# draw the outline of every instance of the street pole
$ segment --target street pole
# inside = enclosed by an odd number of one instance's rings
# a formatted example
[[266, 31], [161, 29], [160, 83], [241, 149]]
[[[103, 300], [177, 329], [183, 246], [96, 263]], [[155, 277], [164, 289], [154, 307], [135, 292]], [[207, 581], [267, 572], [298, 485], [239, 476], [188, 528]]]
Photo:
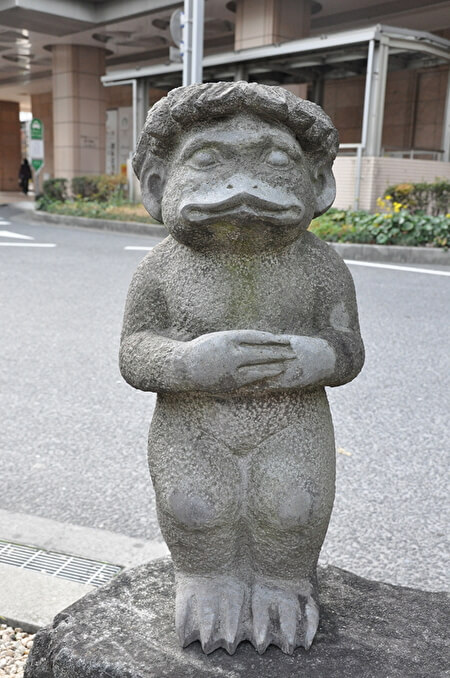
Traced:
[[182, 44], [181, 51], [183, 62], [183, 86], [202, 82], [203, 40], [204, 12], [204, 0], [184, 0], [184, 9], [182, 21]]
[[191, 85], [191, 74], [192, 52], [192, 8], [193, 0], [184, 0], [184, 10], [182, 20], [182, 48], [183, 70], [183, 86]]
[[203, 55], [204, 14], [204, 0], [192, 0], [193, 2], [192, 42], [191, 83], [202, 83], [203, 79], [202, 67]]

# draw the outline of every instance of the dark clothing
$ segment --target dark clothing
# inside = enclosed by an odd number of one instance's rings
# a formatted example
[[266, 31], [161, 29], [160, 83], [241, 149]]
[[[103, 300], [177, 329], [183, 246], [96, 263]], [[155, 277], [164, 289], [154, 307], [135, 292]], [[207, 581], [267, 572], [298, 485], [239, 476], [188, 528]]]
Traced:
[[25, 195], [28, 193], [28, 183], [32, 176], [31, 168], [27, 160], [24, 160], [20, 167], [19, 174], [19, 185], [21, 186], [22, 190]]

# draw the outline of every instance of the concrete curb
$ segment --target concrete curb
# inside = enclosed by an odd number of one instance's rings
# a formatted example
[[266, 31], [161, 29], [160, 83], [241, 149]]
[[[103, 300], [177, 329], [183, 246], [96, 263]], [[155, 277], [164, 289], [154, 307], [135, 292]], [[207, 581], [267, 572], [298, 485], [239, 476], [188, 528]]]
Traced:
[[440, 248], [416, 247], [407, 247], [390, 245], [386, 246], [380, 245], [345, 243], [329, 243], [341, 257], [345, 259], [370, 262], [389, 263], [412, 264], [450, 266], [450, 251], [446, 251]]
[[[389, 245], [387, 246], [379, 245], [348, 243], [329, 243], [343, 258], [361, 261], [387, 263], [414, 264], [445, 266], [450, 266], [450, 250], [446, 251], [440, 248], [426, 247], [409, 247]], [[164, 226], [156, 224], [147, 224], [136, 222], [128, 222], [80, 217], [61, 215], [39, 211], [35, 211], [32, 216], [38, 221], [61, 225], [76, 226], [127, 233], [160, 237], [166, 237], [168, 233]]]
[[73, 216], [54, 214], [41, 211], [33, 211], [32, 218], [37, 221], [60, 225], [75, 226], [94, 229], [153, 236], [160, 237], [166, 237], [168, 233], [164, 226], [157, 224], [149, 224], [138, 222], [130, 222]]
[[[52, 551], [122, 566], [127, 569], [163, 557], [169, 553], [165, 542], [147, 541], [104, 530], [79, 526], [30, 515], [0, 510], [0, 539], [17, 544], [37, 547], [45, 551]], [[43, 573], [20, 568], [9, 564], [0, 563], [0, 620], [14, 627], [20, 626], [24, 631], [32, 633], [51, 623], [56, 614], [83, 596], [93, 590], [92, 586], [63, 579]]]

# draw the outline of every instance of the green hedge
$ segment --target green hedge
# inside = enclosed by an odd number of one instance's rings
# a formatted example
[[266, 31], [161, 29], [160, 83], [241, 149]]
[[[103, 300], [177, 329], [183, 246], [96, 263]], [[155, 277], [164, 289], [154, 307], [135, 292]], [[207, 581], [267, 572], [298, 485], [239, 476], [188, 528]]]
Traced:
[[[99, 203], [120, 203], [126, 199], [127, 191], [127, 179], [121, 175], [87, 175], [83, 176], [74, 177], [71, 182], [71, 193], [75, 201], [83, 201]], [[69, 180], [61, 178], [45, 180], [41, 196], [39, 196], [37, 204], [38, 209], [48, 209], [50, 204], [54, 202], [63, 203], [69, 200], [67, 184]]]
[[73, 196], [77, 199], [83, 199], [101, 202], [107, 202], [113, 199], [123, 199], [127, 190], [127, 182], [126, 177], [119, 175], [87, 175], [72, 178], [71, 187]]
[[63, 201], [67, 199], [67, 179], [63, 178], [55, 178], [43, 181], [42, 196], [48, 200], [53, 201]]
[[346, 242], [391, 245], [414, 246], [430, 246], [446, 248], [450, 247], [450, 215], [433, 216], [421, 214], [415, 214], [403, 209], [388, 213], [372, 213], [361, 211], [356, 212], [332, 209], [311, 223], [310, 230], [322, 239], [333, 242]]

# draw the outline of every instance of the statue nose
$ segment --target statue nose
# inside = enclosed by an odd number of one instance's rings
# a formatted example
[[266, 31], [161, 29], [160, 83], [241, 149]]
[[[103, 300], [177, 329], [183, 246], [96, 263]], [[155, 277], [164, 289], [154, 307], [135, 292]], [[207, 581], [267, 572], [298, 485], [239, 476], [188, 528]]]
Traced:
[[251, 191], [259, 189], [259, 185], [254, 183], [255, 177], [250, 177], [243, 173], [234, 174], [229, 180], [226, 186], [227, 189], [234, 189], [239, 192], [247, 192], [251, 193]]

